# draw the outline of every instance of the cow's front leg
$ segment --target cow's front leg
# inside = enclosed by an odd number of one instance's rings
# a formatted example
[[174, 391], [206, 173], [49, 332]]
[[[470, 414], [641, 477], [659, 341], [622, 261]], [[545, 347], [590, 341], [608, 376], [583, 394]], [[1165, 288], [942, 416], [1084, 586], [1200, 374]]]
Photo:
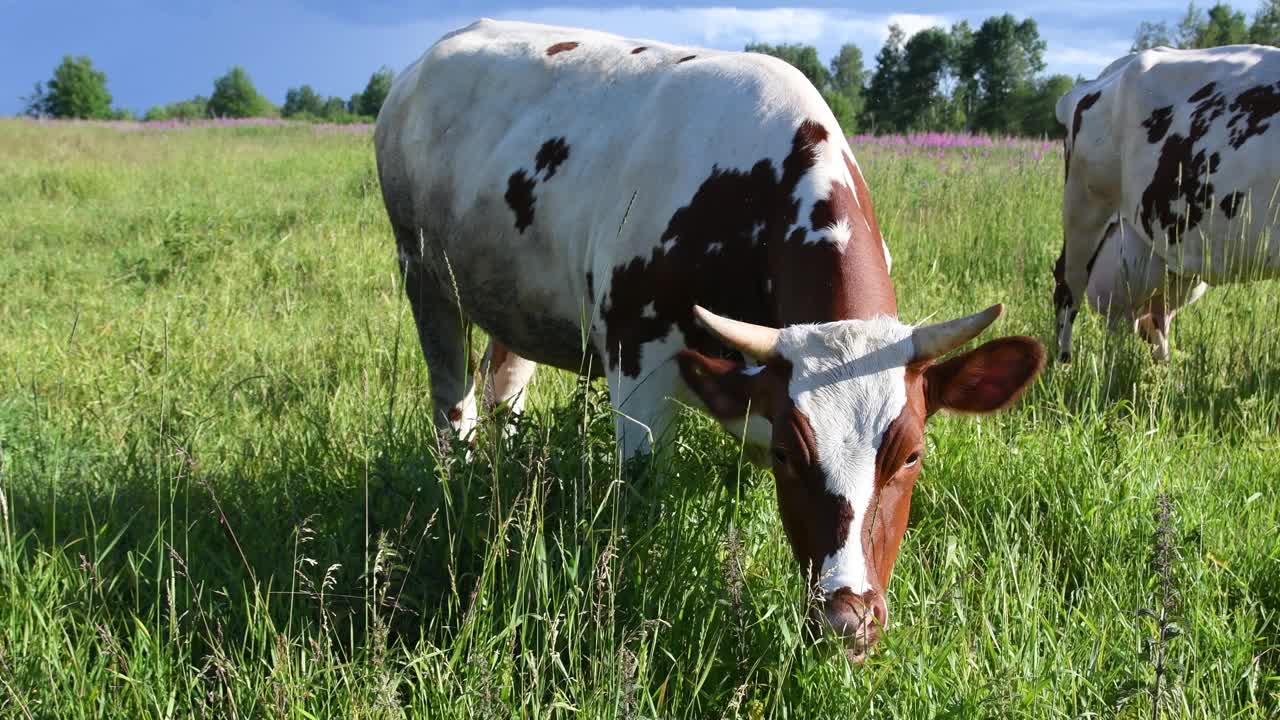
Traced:
[[451, 293], [439, 287], [418, 257], [407, 254], [401, 251], [401, 268], [423, 355], [429, 370], [428, 376], [434, 409], [434, 421], [437, 432], [450, 431], [464, 440], [471, 440], [477, 421], [474, 375], [469, 325]]

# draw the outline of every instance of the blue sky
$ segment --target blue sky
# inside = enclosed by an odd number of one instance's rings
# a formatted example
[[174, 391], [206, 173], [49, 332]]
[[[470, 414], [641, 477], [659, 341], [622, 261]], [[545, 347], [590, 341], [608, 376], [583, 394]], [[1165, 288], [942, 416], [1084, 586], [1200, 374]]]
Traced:
[[[0, 115], [16, 114], [36, 81], [46, 80], [63, 54], [87, 54], [106, 74], [117, 105], [140, 112], [153, 105], [211, 92], [212, 81], [234, 63], [245, 66], [262, 92], [279, 104], [288, 88], [307, 83], [323, 94], [347, 97], [362, 89], [370, 74], [385, 63], [398, 71], [419, 56], [437, 37], [482, 15], [595, 28], [635, 37], [739, 50], [747, 41], [800, 42], [816, 45], [825, 61], [846, 41], [860, 45], [870, 67], [891, 22], [899, 22], [908, 32], [965, 18], [976, 26], [983, 18], [1008, 11], [1035, 18], [1047, 43], [1048, 71], [1094, 76], [1104, 65], [1127, 51], [1135, 26], [1142, 19], [1176, 19], [1186, 8], [1185, 0], [1031, 0], [1001, 7], [990, 0], [868, 0], [861, 4], [815, 0], [789, 7], [765, 0], [651, 0], [643, 4], [614, 0], [575, 4], [574, 0], [257, 0], [0, 0]], [[1254, 7], [1238, 4], [1251, 15]]]

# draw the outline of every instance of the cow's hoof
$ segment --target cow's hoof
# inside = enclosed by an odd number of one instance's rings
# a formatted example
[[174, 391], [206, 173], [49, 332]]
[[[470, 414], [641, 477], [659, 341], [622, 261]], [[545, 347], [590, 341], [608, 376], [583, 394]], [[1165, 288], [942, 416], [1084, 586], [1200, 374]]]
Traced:
[[1072, 361], [1072, 357], [1071, 352], [1067, 351], [1065, 352], [1060, 352], [1057, 359], [1057, 363], [1064, 365], [1070, 365]]

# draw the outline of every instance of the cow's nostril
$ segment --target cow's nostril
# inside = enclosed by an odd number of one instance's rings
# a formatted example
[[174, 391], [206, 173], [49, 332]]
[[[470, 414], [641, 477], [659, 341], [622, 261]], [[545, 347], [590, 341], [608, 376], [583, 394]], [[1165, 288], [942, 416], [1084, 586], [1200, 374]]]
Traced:
[[887, 623], [887, 608], [882, 598], [878, 594], [873, 600], [871, 606], [874, 622], [880, 627], [884, 627]]

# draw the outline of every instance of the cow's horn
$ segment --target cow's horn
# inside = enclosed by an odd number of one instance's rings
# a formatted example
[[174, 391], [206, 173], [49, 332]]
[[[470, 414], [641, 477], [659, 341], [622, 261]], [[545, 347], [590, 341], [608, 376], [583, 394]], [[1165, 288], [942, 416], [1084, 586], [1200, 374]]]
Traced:
[[778, 329], [743, 322], [719, 316], [696, 304], [693, 309], [696, 320], [721, 341], [727, 345], [761, 362], [765, 361], [774, 356], [779, 333]]
[[1003, 310], [1003, 304], [996, 304], [980, 312], [958, 319], [917, 328], [913, 331], [914, 361], [930, 360], [940, 357], [969, 341], [980, 334], [999, 317]]

